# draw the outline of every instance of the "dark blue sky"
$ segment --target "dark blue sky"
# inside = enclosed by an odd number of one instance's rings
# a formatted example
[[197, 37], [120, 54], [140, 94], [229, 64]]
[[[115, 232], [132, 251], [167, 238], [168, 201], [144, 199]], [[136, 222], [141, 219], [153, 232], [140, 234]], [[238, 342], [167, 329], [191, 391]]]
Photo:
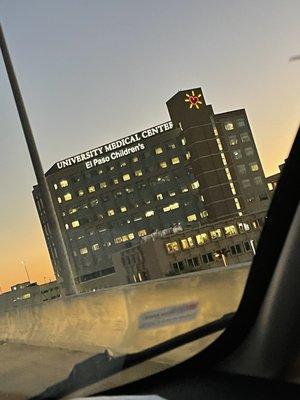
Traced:
[[[286, 156], [299, 122], [300, 62], [288, 63], [289, 57], [300, 52], [300, 2], [295, 0], [283, 1], [143, 1], [58, 0], [44, 1], [0, 0], [1, 19], [45, 169], [58, 160], [169, 119], [165, 103], [177, 90], [202, 86], [207, 103], [212, 103], [216, 112], [245, 107], [247, 111], [266, 172], [273, 173]], [[7, 281], [5, 270], [15, 271], [14, 279], [21, 279], [18, 259], [27, 258], [33, 271], [38, 271], [46, 256], [44, 249], [34, 252], [28, 248], [27, 233], [41, 247], [42, 239], [30, 191], [35, 182], [2, 60], [0, 66], [0, 182], [2, 190], [0, 195], [1, 253], [14, 242], [18, 253], [7, 255], [6, 265], [0, 265], [0, 280]]]

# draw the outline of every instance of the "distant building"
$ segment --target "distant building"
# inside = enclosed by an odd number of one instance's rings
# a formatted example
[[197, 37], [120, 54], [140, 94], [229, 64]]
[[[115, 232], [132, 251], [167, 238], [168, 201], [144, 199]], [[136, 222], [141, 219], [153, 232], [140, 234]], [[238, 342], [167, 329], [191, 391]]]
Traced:
[[[211, 105], [206, 104], [201, 88], [179, 91], [167, 103], [171, 120], [63, 160], [56, 163], [46, 174], [64, 240], [72, 262], [75, 280], [80, 290], [92, 285], [95, 279], [110, 280], [117, 273], [113, 255], [129, 245], [138, 245], [142, 243], [142, 238], [158, 230], [180, 227], [184, 230], [207, 225], [256, 212], [265, 212], [268, 208], [270, 196], [261, 163], [245, 110], [241, 109], [215, 114]], [[33, 194], [56, 277], [60, 280], [61, 272], [54, 239], [48, 223], [38, 186], [34, 186]]]
[[55, 299], [61, 297], [61, 287], [56, 280], [55, 281], [39, 285], [35, 281], [34, 283], [26, 282], [19, 283], [12, 286], [10, 291], [4, 293], [0, 295], [0, 312], [3, 311], [22, 306], [38, 304], [46, 301]]
[[275, 192], [274, 191], [277, 186], [277, 184], [279, 180], [282, 170], [285, 164], [285, 163], [279, 165], [279, 172], [275, 174], [271, 175], [267, 177], [266, 178], [267, 183], [269, 191], [271, 192]]

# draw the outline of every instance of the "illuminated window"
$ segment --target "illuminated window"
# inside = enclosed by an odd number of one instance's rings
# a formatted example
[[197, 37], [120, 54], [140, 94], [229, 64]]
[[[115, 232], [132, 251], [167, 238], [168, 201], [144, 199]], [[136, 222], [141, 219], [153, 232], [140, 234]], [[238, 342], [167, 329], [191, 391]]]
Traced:
[[75, 213], [79, 210], [77, 208], [73, 208], [69, 209], [68, 213], [69, 213], [70, 215]]
[[179, 208], [179, 204], [177, 201], [176, 203], [170, 204], [170, 210], [173, 210]]
[[126, 162], [122, 162], [120, 165], [120, 167], [125, 167], [127, 165]]
[[136, 161], [137, 163], [138, 161], [139, 160], [137, 156], [134, 156], [132, 160], [135, 164]]
[[80, 189], [78, 192], [78, 195], [79, 197], [84, 195], [84, 190]]
[[236, 198], [234, 198], [235, 203], [236, 207], [238, 210], [242, 208], [241, 207], [238, 199]]
[[233, 157], [236, 159], [241, 159], [242, 157], [242, 153], [240, 149], [233, 151]]
[[155, 154], [158, 154], [156, 155], [163, 153], [163, 149], [161, 147], [157, 147], [156, 149], [155, 147]]
[[168, 253], [173, 253], [177, 251], [179, 251], [179, 246], [177, 242], [175, 241], [167, 243], [166, 244], [166, 248]]
[[138, 232], [138, 236], [141, 237], [146, 236], [146, 234], [147, 234], [145, 229], [140, 230]]
[[238, 144], [237, 136], [235, 135], [231, 135], [233, 136], [229, 136], [229, 142], [230, 146], [233, 146]]
[[102, 189], [107, 187], [107, 183], [105, 181], [100, 183], [100, 188]]
[[73, 221], [72, 222], [72, 227], [75, 228], [80, 226], [80, 222], [77, 220]]
[[226, 175], [229, 181], [230, 180], [232, 179], [229, 169], [230, 168], [225, 168]]
[[165, 206], [167, 207], [163, 207], [163, 211], [165, 212], [169, 212], [170, 210], [170, 206]]
[[259, 167], [257, 163], [251, 163], [250, 165], [249, 163], [251, 171], [253, 171], [254, 172], [259, 170]]
[[126, 206], [121, 206], [120, 208], [121, 212], [126, 212], [127, 210]]
[[61, 180], [60, 182], [60, 186], [63, 188], [68, 186], [68, 181], [66, 180]]
[[248, 142], [250, 141], [250, 137], [248, 133], [246, 132], [244, 132], [240, 134], [241, 140], [243, 143]]
[[183, 250], [184, 250], [194, 247], [194, 243], [192, 237], [188, 237], [188, 238], [181, 239], [181, 246]]
[[197, 218], [196, 214], [192, 214], [187, 216], [187, 220], [190, 222], [198, 220], [197, 219]]
[[163, 200], [163, 196], [161, 193], [159, 194], [156, 195], [157, 200]]
[[56, 183], [53, 185], [55, 190], [59, 189], [58, 188], [58, 185]]
[[150, 211], [146, 211], [145, 214], [146, 217], [150, 217], [154, 215], [154, 211], [152, 210], [148, 210]]
[[195, 236], [197, 244], [199, 245], [203, 245], [209, 241], [209, 238], [207, 233], [201, 233], [203, 234], [199, 234]]
[[133, 240], [135, 236], [134, 233], [129, 233], [128, 235], [128, 239], [131, 240]]
[[171, 144], [168, 144], [168, 148], [173, 149], [177, 148], [175, 147], [177, 146], [173, 143], [169, 143]]
[[231, 226], [225, 226], [224, 229], [226, 238], [227, 237], [233, 236], [237, 234], [238, 233], [236, 227], [233, 225], [229, 225]]
[[65, 224], [65, 229], [68, 230], [69, 228], [69, 224]]
[[200, 216], [201, 218], [205, 218], [208, 217], [208, 211], [204, 210], [205, 211], [200, 212]]
[[245, 152], [246, 156], [250, 156], [254, 154], [254, 151], [252, 147], [247, 147], [246, 149], [245, 147]]
[[142, 176], [143, 175], [142, 170], [139, 170], [135, 171], [135, 176]]
[[91, 206], [94, 207], [97, 205], [98, 205], [99, 201], [98, 199], [92, 199], [90, 202]]
[[271, 191], [275, 190], [274, 189], [273, 183], [269, 182], [268, 185], [269, 190]]
[[199, 188], [200, 185], [198, 180], [194, 182], [191, 184], [192, 189], [195, 189]]
[[247, 188], [251, 186], [250, 180], [248, 179], [244, 179], [246, 180], [242, 180], [242, 184], [244, 188]]
[[186, 145], [186, 138], [184, 137], [181, 139], [181, 143], [184, 145]]
[[221, 229], [218, 229], [210, 231], [210, 235], [212, 240], [215, 240], [222, 237], [222, 234]]
[[189, 160], [191, 157], [191, 153], [189, 152], [187, 152], [186, 155], [185, 155], [187, 160]]
[[58, 203], [62, 203], [62, 201], [61, 197], [58, 197], [57, 199]]
[[160, 167], [163, 168], [167, 168], [167, 163], [165, 161], [161, 161], [163, 162], [160, 162]]
[[122, 237], [118, 237], [114, 239], [115, 244], [119, 244], [122, 243]]
[[122, 178], [123, 178], [123, 181], [127, 181], [131, 179], [129, 174], [124, 174]]
[[231, 191], [233, 195], [236, 195], [236, 191], [234, 186], [233, 183], [230, 183], [230, 185]]
[[123, 235], [122, 237], [122, 241], [125, 242], [129, 240], [128, 235]]
[[170, 197], [173, 197], [177, 194], [173, 191], [170, 191], [169, 194]]
[[263, 182], [261, 176], [255, 176], [257, 177], [253, 177], [255, 178], [253, 179], [255, 184], [258, 185], [262, 185]]
[[240, 118], [236, 120], [237, 126], [240, 127], [244, 127], [245, 126], [245, 122], [244, 119]]
[[242, 175], [246, 174], [246, 166], [243, 164], [239, 164], [238, 166], [237, 164], [237, 169], [239, 173], [240, 174]]
[[67, 201], [68, 201], [72, 200], [72, 196], [71, 193], [66, 193], [64, 196], [64, 200]]
[[100, 245], [97, 243], [96, 243], [92, 245], [92, 250], [95, 251], [96, 251], [100, 249]]
[[181, 190], [182, 193], [184, 193], [188, 192], [188, 188], [187, 187], [183, 187]]
[[88, 189], [89, 194], [90, 193], [95, 192], [96, 188], [95, 190], [95, 186], [89, 186]]
[[173, 157], [171, 160], [172, 164], [175, 165], [180, 163], [180, 161], [179, 157]]
[[234, 126], [232, 122], [227, 122], [224, 124], [225, 130], [230, 131], [228, 130], [233, 130], [234, 128]]
[[116, 215], [115, 214], [115, 213], [114, 209], [111, 209], [107, 211], [107, 215], [110, 216]]

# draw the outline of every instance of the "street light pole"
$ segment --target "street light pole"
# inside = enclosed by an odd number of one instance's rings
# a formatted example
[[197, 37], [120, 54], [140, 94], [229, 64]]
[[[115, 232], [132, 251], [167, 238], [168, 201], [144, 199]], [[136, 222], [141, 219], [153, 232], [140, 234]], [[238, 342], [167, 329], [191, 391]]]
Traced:
[[22, 259], [21, 263], [23, 266], [25, 270], [28, 281], [29, 283], [30, 281], [30, 279], [26, 264]]
[[65, 292], [66, 295], [76, 294], [77, 290], [74, 280], [71, 262], [62, 234], [51, 196], [47, 180], [44, 174], [42, 165], [36, 145], [26, 110], [18, 83], [6, 43], [1, 24], [0, 25], [0, 46], [11, 87], [20, 119], [30, 156], [46, 213], [47, 217], [56, 246], [59, 259]]

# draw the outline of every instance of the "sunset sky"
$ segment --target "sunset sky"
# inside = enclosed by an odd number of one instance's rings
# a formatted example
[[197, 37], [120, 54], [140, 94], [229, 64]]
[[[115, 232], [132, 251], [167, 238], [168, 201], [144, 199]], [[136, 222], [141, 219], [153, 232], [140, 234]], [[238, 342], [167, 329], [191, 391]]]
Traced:
[[[278, 166], [287, 156], [299, 123], [300, 99], [300, 61], [289, 62], [290, 57], [300, 53], [300, 2], [296, 0], [243, 1], [239, 0], [217, 1], [138, 0], [134, 1], [64, 0], [41, 1], [37, 0], [0, 0], [0, 17], [45, 170], [58, 160], [165, 121], [169, 119], [165, 103], [178, 90], [201, 86], [207, 102], [213, 105], [216, 113], [238, 108], [246, 108], [258, 149], [267, 175], [278, 171]], [[13, 284], [27, 279], [21, 260], [25, 261], [32, 281], [44, 282], [54, 278], [31, 193], [35, 180], [6, 73], [1, 58], [0, 65], [0, 227], [0, 288], [5, 292]]]

